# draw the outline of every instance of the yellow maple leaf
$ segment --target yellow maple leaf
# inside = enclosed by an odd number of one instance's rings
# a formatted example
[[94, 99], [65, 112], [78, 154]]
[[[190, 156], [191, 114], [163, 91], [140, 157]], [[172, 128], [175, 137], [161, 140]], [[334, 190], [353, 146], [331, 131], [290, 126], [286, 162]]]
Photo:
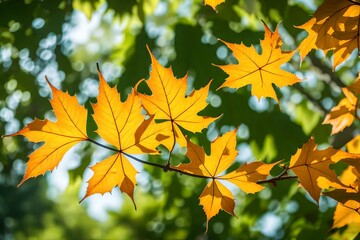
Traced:
[[[147, 112], [152, 115], [155, 115], [155, 119], [165, 121], [165, 122], [160, 125], [169, 125], [173, 133], [169, 134], [175, 136], [178, 143], [182, 146], [186, 146], [186, 140], [179, 127], [181, 127], [191, 132], [199, 132], [218, 118], [214, 118], [203, 116], [199, 116], [198, 113], [208, 105], [206, 100], [209, 90], [210, 83], [206, 86], [198, 90], [194, 90], [186, 97], [187, 81], [187, 76], [180, 79], [176, 79], [173, 74], [171, 68], [164, 68], [156, 59], [148, 48], [152, 63], [152, 70], [150, 74], [150, 77], [146, 82], [151, 90], [152, 91], [152, 95], [139, 94], [143, 105]], [[174, 143], [169, 140], [164, 145], [171, 149]]]
[[330, 169], [330, 165], [335, 163], [341, 160], [346, 161], [350, 159], [360, 160], [360, 155], [349, 153], [329, 147], [323, 150], [317, 150], [317, 145], [312, 137], [311, 137], [308, 142], [303, 145], [301, 149], [298, 149], [296, 153], [291, 157], [289, 169], [291, 169], [298, 177], [301, 184], [308, 192], [313, 199], [318, 202], [320, 197], [321, 189], [326, 189], [330, 187], [343, 188], [348, 188], [339, 179], [333, 169]]
[[97, 132], [104, 140], [116, 147], [117, 153], [98, 163], [91, 168], [95, 173], [88, 182], [88, 186], [86, 194], [82, 200], [95, 193], [101, 193], [110, 192], [117, 184], [121, 191], [129, 195], [134, 203], [133, 195], [137, 171], [123, 154], [138, 154], [143, 153], [158, 154], [156, 148], [160, 143], [168, 138], [166, 134], [169, 130], [155, 123], [153, 116], [145, 120], [145, 116], [141, 112], [142, 109], [140, 100], [133, 90], [125, 102], [121, 102], [119, 93], [117, 92], [116, 87], [112, 88], [108, 85], [99, 70], [98, 72], [100, 81], [99, 88], [99, 93], [96, 104], [92, 104], [94, 111], [93, 117], [98, 127]]
[[67, 93], [61, 91], [54, 87], [46, 77], [46, 80], [50, 87], [52, 92], [52, 98], [50, 102], [58, 122], [53, 122], [47, 119], [43, 120], [36, 119], [17, 132], [9, 135], [5, 135], [4, 137], [11, 136], [22, 135], [32, 142], [45, 142], [42, 146], [29, 155], [29, 159], [23, 179], [18, 186], [24, 183], [27, 179], [42, 175], [58, 166], [64, 155], [71, 147], [80, 142], [88, 139], [86, 132], [87, 115], [87, 111], [84, 107], [79, 105], [75, 96], [71, 96]]
[[360, 183], [360, 175], [356, 168], [352, 166], [348, 166], [345, 170], [340, 177], [341, 181], [346, 185], [351, 186], [346, 189], [336, 189], [330, 192], [323, 193], [326, 195], [333, 198], [339, 202], [336, 207], [333, 218], [334, 220], [332, 228], [339, 228], [349, 224], [356, 223], [360, 223], [360, 191], [359, 187]]
[[256, 161], [258, 162], [245, 163], [235, 170], [223, 176], [220, 176], [219, 179], [227, 180], [237, 186], [242, 190], [247, 193], [255, 193], [264, 189], [265, 187], [256, 183], [257, 181], [266, 179], [270, 171], [278, 162], [270, 164], [262, 163], [264, 162]]
[[[344, 206], [340, 204], [337, 204], [334, 214], [333, 219], [334, 222], [333, 223], [332, 228], [340, 228], [346, 225], [353, 223], [360, 223], [360, 214], [355, 211], [352, 209]], [[355, 204], [354, 207], [356, 207]]]
[[262, 53], [258, 54], [256, 48], [252, 46], [248, 47], [243, 44], [234, 44], [223, 41], [231, 50], [239, 63], [227, 65], [219, 66], [222, 70], [228, 74], [229, 76], [223, 84], [219, 88], [227, 87], [238, 88], [251, 84], [252, 86], [251, 93], [259, 99], [262, 97], [270, 97], [279, 102], [272, 84], [274, 84], [280, 88], [289, 85], [299, 82], [299, 80], [295, 75], [281, 69], [280, 66], [290, 60], [294, 53], [294, 51], [282, 51], [281, 49], [282, 41], [277, 28], [273, 33], [264, 22], [265, 36], [261, 43]]
[[345, 96], [339, 103], [339, 104], [332, 108], [330, 111], [325, 117], [323, 124], [331, 124], [332, 126], [332, 130], [331, 135], [336, 134], [342, 131], [353, 123], [355, 119], [355, 112], [357, 107], [358, 99], [351, 91], [346, 88], [342, 88], [342, 90]]
[[200, 205], [202, 205], [204, 210], [206, 214], [207, 219], [206, 232], [208, 228], [208, 223], [210, 219], [214, 216], [218, 214], [219, 210], [222, 209], [232, 215], [236, 216], [234, 212], [235, 204], [233, 195], [229, 189], [227, 188], [217, 180], [212, 180], [207, 184], [199, 198], [200, 200]]
[[203, 207], [207, 218], [207, 222], [222, 209], [231, 214], [234, 215], [234, 206], [235, 208], [234, 198], [230, 190], [220, 183], [219, 180], [226, 180], [234, 184], [247, 193], [255, 193], [265, 188], [255, 182], [265, 179], [268, 175], [273, 166], [278, 163], [268, 164], [261, 162], [253, 162], [249, 164], [244, 164], [234, 171], [224, 175], [218, 176], [223, 172], [228, 169], [235, 160], [238, 153], [236, 149], [236, 128], [234, 131], [228, 132], [211, 143], [211, 155], [206, 155], [205, 151], [201, 147], [196, 145], [189, 141], [187, 143], [187, 155], [190, 159], [190, 163], [182, 164], [174, 168], [190, 174], [207, 177], [212, 179], [205, 188], [200, 197], [200, 203]]
[[204, 4], [207, 5], [211, 6], [216, 12], [216, 7], [220, 4], [226, 1], [224, 0], [204, 0]]
[[356, 2], [345, 0], [327, 0], [318, 8], [314, 14], [314, 17], [304, 24], [297, 27], [305, 30], [308, 32], [308, 36], [303, 40], [299, 46], [299, 52], [302, 59], [313, 49], [322, 49], [326, 52], [331, 49], [334, 49], [334, 61], [333, 66], [335, 68], [341, 63], [348, 58], [352, 51], [359, 47], [360, 43], [359, 31], [360, 5]]

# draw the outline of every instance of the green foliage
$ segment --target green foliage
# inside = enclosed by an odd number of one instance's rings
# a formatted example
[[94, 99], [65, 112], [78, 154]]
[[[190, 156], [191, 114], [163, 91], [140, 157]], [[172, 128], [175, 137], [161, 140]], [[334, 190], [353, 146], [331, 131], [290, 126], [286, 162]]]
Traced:
[[[93, 79], [97, 79], [96, 62], [102, 64], [105, 77], [115, 84], [124, 97], [140, 79], [148, 77], [150, 61], [145, 45], [154, 50], [155, 56], [168, 66], [172, 65], [175, 76], [181, 77], [188, 73], [194, 87], [202, 87], [212, 79], [210, 105], [202, 112], [210, 116], [223, 115], [215, 126], [195, 136], [200, 145], [209, 146], [206, 135], [212, 140], [217, 134], [238, 126], [243, 129], [238, 138], [240, 149], [240, 161], [259, 159], [269, 162], [282, 159], [289, 161], [291, 155], [313, 134], [318, 143], [332, 144], [341, 149], [357, 131], [358, 123], [338, 136], [330, 137], [330, 127], [321, 124], [326, 112], [342, 98], [340, 88], [334, 84], [334, 79], [340, 79], [347, 84], [353, 81], [359, 70], [359, 60], [354, 56], [335, 72], [331, 72], [331, 65], [319, 52], [313, 53], [299, 66], [298, 56], [284, 67], [303, 76], [304, 81], [298, 88], [286, 88], [282, 93], [278, 92], [280, 107], [271, 100], [264, 100], [265, 107], [253, 100], [247, 87], [234, 92], [217, 90], [227, 75], [212, 64], [223, 64], [236, 61], [217, 39], [248, 45], [256, 45], [263, 35], [261, 19], [270, 24], [273, 30], [280, 20], [281, 35], [285, 37], [284, 49], [294, 49], [305, 35], [304, 31], [293, 27], [308, 21], [314, 10], [300, 1], [228, 0], [219, 6], [217, 13], [200, 1], [142, 1], [107, 1], [103, 0], [71, 1], [4, 0], [0, 3], [0, 135], [16, 131], [35, 116], [42, 119], [53, 114], [43, 97], [49, 94], [44, 78], [45, 72], [57, 85], [73, 94], [77, 93], [83, 103], [88, 99], [94, 103]], [[162, 170], [145, 167], [145, 171], [150, 177], [140, 182], [141, 186], [136, 191], [138, 210], [133, 211], [131, 201], [125, 197], [117, 210], [112, 210], [104, 223], [87, 216], [87, 202], [78, 205], [79, 176], [83, 176], [87, 166], [99, 160], [90, 157], [93, 146], [82, 144], [75, 152], [82, 157], [69, 172], [71, 186], [55, 200], [49, 184], [45, 179], [31, 181], [19, 189], [15, 187], [24, 171], [27, 155], [35, 147], [22, 138], [5, 138], [0, 140], [0, 239], [27, 239], [31, 238], [88, 239], [93, 238], [120, 239], [203, 239], [205, 219], [198, 198], [206, 181], [172, 173], [163, 174]], [[348, 236], [353, 239], [352, 229], [339, 231], [330, 230], [335, 203], [324, 196], [320, 201], [320, 210], [294, 182], [284, 181], [255, 195], [249, 195], [239, 192], [236, 212], [238, 219], [222, 212], [212, 221], [207, 235], [209, 239], [322, 239], [328, 237], [335, 239]], [[83, 29], [90, 20], [94, 25], [84, 42], [75, 42], [66, 32], [81, 22]], [[280, 220], [280, 226], [270, 233], [264, 232], [262, 222], [270, 214]], [[175, 162], [183, 161], [184, 154], [181, 149], [174, 154]], [[166, 159], [151, 156], [153, 162], [165, 163]], [[90, 117], [89, 134], [96, 128]], [[84, 37], [79, 29], [73, 34]], [[314, 2], [315, 9], [320, 4], [319, 0]], [[167, 10], [162, 14], [160, 6]], [[75, 16], [82, 16], [81, 21]]]

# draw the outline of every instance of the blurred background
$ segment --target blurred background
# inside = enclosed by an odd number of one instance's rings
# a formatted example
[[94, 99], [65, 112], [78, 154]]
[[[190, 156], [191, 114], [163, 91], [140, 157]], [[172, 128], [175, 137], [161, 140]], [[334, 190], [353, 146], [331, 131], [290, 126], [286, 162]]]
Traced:
[[[190, 136], [209, 151], [209, 141], [230, 130], [239, 127], [237, 134], [239, 154], [231, 170], [245, 162], [256, 160], [271, 162], [283, 159], [288, 162], [292, 154], [313, 135], [322, 148], [331, 145], [340, 148], [358, 132], [356, 124], [335, 137], [330, 137], [331, 126], [321, 124], [325, 115], [343, 97], [337, 79], [348, 85], [356, 78], [360, 65], [355, 53], [333, 72], [330, 55], [325, 57], [321, 51], [313, 52], [300, 64], [298, 53], [283, 68], [295, 74], [304, 81], [294, 86], [277, 89], [280, 105], [271, 99], [258, 99], [250, 95], [250, 86], [238, 90], [224, 89], [215, 91], [228, 76], [213, 64], [221, 65], [236, 62], [228, 48], [217, 39], [254, 46], [260, 51], [259, 42], [263, 37], [262, 19], [273, 31], [277, 25], [284, 41], [283, 50], [293, 50], [307, 34], [294, 27], [305, 23], [323, 1], [311, 0], [227, 0], [217, 8], [218, 13], [198, 0], [167, 1], [163, 0], [41, 0], [0, 0], [0, 135], [14, 133], [35, 118], [56, 120], [49, 105], [50, 90], [45, 81], [45, 74], [55, 86], [73, 95], [92, 112], [90, 105], [98, 94], [96, 63], [99, 64], [105, 78], [112, 85], [116, 85], [124, 100], [136, 82], [149, 76], [150, 58], [146, 48], [146, 43], [164, 66], [172, 66], [175, 76], [179, 78], [188, 73], [189, 90], [203, 87], [213, 78], [208, 99], [209, 105], [202, 113], [209, 116], [224, 115], [202, 132]], [[116, 188], [111, 194], [93, 195], [79, 205], [92, 171], [88, 168], [108, 155], [106, 150], [84, 143], [79, 144], [69, 151], [55, 171], [29, 181], [17, 188], [25, 169], [28, 155], [40, 145], [29, 143], [23, 136], [0, 139], [0, 239], [218, 239], [321, 239], [342, 236], [352, 230], [330, 231], [335, 201], [321, 196], [319, 208], [303, 190], [297, 188], [297, 181], [281, 181], [276, 187], [270, 186], [258, 194], [248, 195], [235, 189], [237, 219], [222, 211], [210, 221], [208, 235], [204, 236], [206, 219], [198, 200], [206, 181], [133, 163], [138, 171], [135, 198], [138, 209], [134, 210], [131, 200]], [[185, 149], [175, 148], [172, 164], [186, 161]], [[88, 135], [96, 139], [95, 125], [89, 113]], [[167, 154], [155, 157], [140, 156], [150, 161], [165, 163]]]

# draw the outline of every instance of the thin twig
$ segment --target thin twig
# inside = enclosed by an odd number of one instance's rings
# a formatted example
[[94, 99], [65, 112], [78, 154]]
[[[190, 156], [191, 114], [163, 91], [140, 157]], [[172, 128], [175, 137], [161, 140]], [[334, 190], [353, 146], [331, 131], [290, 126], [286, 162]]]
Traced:
[[106, 148], [106, 149], [120, 153], [132, 159], [145, 165], [147, 165], [163, 169], [165, 172], [168, 171], [177, 172], [181, 174], [190, 176], [198, 178], [211, 178], [211, 177], [193, 174], [191, 173], [185, 172], [179, 169], [172, 167], [167, 164], [164, 165], [146, 161], [138, 158], [122, 151], [115, 148], [110, 147], [100, 143], [95, 140], [88, 138], [86, 140], [101, 147]]
[[[88, 141], [106, 149], [120, 153], [133, 160], [142, 163], [142, 164], [151, 166], [156, 167], [161, 169], [165, 172], [168, 171], [175, 172], [179, 173], [183, 175], [187, 175], [193, 177], [207, 179], [214, 179], [217, 177], [206, 176], [189, 173], [174, 167], [170, 166], [167, 164], [164, 165], [156, 163], [146, 161], [138, 158], [134, 156], [117, 149], [110, 147], [100, 143], [95, 140], [88, 138], [87, 141]], [[297, 179], [297, 177], [295, 176], [287, 176], [287, 172], [288, 168], [285, 168], [283, 172], [277, 176], [273, 178], [265, 180], [260, 180], [255, 183], [259, 184], [272, 183], [275, 187], [277, 181], [288, 180], [293, 179]]]
[[182, 170], [172, 167], [167, 164], [163, 165], [155, 163], [149, 162], [142, 160], [124, 152], [122, 152], [124, 155], [136, 161], [144, 164], [149, 165], [163, 169], [164, 172], [169, 171], [178, 172], [178, 173], [194, 177], [199, 178], [213, 178], [211, 177], [200, 175], [198, 175], [182, 171]]
[[289, 180], [298, 179], [298, 177], [296, 176], [289, 176], [287, 175], [288, 167], [284, 167], [283, 173], [282, 171], [278, 176], [265, 180], [260, 180], [255, 183], [259, 184], [263, 184], [270, 183], [274, 186], [276, 186], [277, 181]]
[[330, 76], [330, 80], [333, 82], [340, 88], [346, 87], [346, 86], [337, 75], [333, 73], [335, 72], [330, 68], [321, 62], [315, 55], [311, 54], [308, 55], [313, 65], [317, 67], [319, 69], [324, 73]]
[[316, 99], [304, 89], [301, 85], [297, 84], [293, 85], [293, 87], [297, 90], [309, 100], [322, 114], [326, 114], [327, 112], [327, 111], [323, 105]]
[[298, 179], [298, 177], [296, 176], [285, 176], [281, 177], [277, 177], [270, 179], [264, 180], [260, 180], [255, 183], [260, 184], [270, 183], [274, 185], [275, 186], [276, 186], [276, 182], [278, 181], [287, 180], [291, 180]]

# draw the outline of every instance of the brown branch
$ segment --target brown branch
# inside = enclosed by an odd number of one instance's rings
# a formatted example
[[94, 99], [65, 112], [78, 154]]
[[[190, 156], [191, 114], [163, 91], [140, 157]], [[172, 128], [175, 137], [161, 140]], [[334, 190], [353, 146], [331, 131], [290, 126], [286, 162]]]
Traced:
[[330, 81], [331, 81], [337, 85], [340, 88], [346, 87], [346, 86], [341, 80], [338, 76], [335, 75], [333, 70], [324, 64], [313, 54], [310, 54], [308, 55], [313, 65], [319, 69], [324, 73], [330, 76]]
[[[96, 141], [92, 139], [88, 138], [86, 140], [99, 146], [122, 154], [132, 159], [145, 165], [156, 167], [161, 169], [165, 172], [170, 171], [179, 173], [183, 175], [187, 175], [193, 177], [207, 179], [214, 179], [215, 177], [208, 176], [198, 175], [183, 171], [179, 169], [173, 167], [167, 164], [164, 165], [143, 160], [114, 148], [107, 146]], [[285, 167], [283, 172], [277, 176], [266, 180], [260, 180], [255, 183], [260, 184], [270, 183], [276, 186], [276, 182], [286, 180], [297, 179], [297, 177], [295, 176], [288, 176], [287, 173], [288, 168], [286, 167]]]
[[211, 177], [205, 176], [188, 173], [170, 166], [168, 163], [164, 165], [146, 161], [133, 156], [115, 148], [110, 147], [100, 143], [95, 140], [89, 138], [85, 140], [88, 141], [99, 146], [107, 149], [113, 151], [120, 153], [132, 159], [145, 165], [149, 165], [154, 167], [161, 168], [164, 172], [168, 171], [177, 172], [181, 174], [190, 176], [198, 178], [213, 178]]
[[298, 179], [298, 177], [296, 176], [288, 176], [288, 174], [287, 172], [289, 168], [285, 166], [283, 172], [281, 172], [278, 176], [268, 179], [264, 180], [260, 180], [255, 183], [259, 184], [263, 184], [270, 183], [275, 187], [278, 181], [289, 180]]
[[270, 183], [275, 186], [276, 186], [277, 181], [289, 180], [293, 180], [296, 179], [297, 181], [298, 177], [296, 176], [285, 176], [281, 177], [276, 177], [271, 179], [265, 180], [261, 180], [256, 182], [257, 184], [261, 184]]
[[297, 90], [309, 100], [323, 115], [327, 113], [327, 111], [323, 105], [316, 99], [304, 89], [301, 85], [297, 84], [292, 86]]

